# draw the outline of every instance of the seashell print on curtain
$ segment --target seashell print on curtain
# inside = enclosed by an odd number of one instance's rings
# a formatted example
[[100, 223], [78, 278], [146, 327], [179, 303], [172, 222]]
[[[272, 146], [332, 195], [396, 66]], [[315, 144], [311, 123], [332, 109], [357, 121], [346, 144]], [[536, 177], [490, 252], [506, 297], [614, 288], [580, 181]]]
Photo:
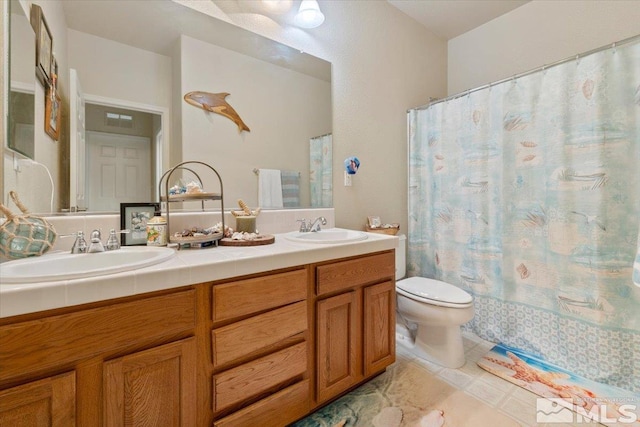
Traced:
[[477, 316], [466, 327], [485, 339], [515, 347], [594, 380], [640, 393], [640, 288], [633, 283], [633, 267], [638, 247], [640, 216], [640, 44], [636, 41], [486, 88], [452, 100], [409, 112], [409, 148], [410, 152], [408, 274], [436, 278], [456, 285], [474, 295]]

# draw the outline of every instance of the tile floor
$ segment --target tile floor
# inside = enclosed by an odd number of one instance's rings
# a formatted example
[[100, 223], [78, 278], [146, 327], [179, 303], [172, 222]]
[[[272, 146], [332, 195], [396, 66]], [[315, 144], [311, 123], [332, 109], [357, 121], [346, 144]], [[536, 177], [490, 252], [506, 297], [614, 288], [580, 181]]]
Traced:
[[[400, 344], [397, 345], [397, 354], [399, 358], [408, 359], [411, 363], [419, 366], [433, 375], [469, 395], [481, 401], [499, 413], [505, 415], [515, 421], [518, 425], [528, 427], [563, 427], [572, 426], [573, 424], [554, 423], [542, 424], [536, 423], [536, 400], [539, 396], [498, 377], [480, 368], [475, 362], [492, 348], [494, 344], [469, 333], [464, 332], [463, 337], [466, 359], [466, 363], [462, 368], [456, 369], [444, 368], [414, 356]], [[478, 420], [473, 424], [478, 427], [494, 427], [490, 424], [485, 424], [482, 420]], [[575, 426], [601, 426], [601, 424], [581, 422]], [[444, 427], [457, 427], [452, 425], [445, 423]]]

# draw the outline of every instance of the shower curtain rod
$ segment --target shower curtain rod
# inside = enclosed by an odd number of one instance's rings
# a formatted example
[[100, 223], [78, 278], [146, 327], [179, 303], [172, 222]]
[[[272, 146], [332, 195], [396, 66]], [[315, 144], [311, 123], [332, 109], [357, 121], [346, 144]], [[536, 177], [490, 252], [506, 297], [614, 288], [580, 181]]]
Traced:
[[431, 101], [427, 104], [407, 110], [407, 113], [413, 110], [423, 110], [428, 108], [433, 105], [466, 96], [477, 91], [485, 89], [502, 83], [520, 78], [534, 73], [540, 71], [545, 70], [564, 63], [579, 59], [592, 54], [639, 40], [640, 42], [640, 34], [608, 45], [602, 46], [580, 54], [570, 57], [518, 74], [513, 75], [513, 76], [458, 93]]
[[333, 134], [331, 133], [333, 132], [331, 132], [321, 135], [312, 137], [309, 139], [315, 139], [325, 137]]

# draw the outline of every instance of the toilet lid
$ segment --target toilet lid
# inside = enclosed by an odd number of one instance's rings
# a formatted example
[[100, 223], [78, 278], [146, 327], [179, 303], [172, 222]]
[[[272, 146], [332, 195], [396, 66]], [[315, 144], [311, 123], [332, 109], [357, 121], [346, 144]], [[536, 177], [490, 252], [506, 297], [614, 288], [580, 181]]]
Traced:
[[396, 286], [407, 293], [422, 298], [434, 301], [435, 303], [441, 302], [453, 304], [468, 304], [473, 301], [472, 296], [463, 290], [455, 286], [435, 279], [419, 277], [411, 277], [397, 282]]

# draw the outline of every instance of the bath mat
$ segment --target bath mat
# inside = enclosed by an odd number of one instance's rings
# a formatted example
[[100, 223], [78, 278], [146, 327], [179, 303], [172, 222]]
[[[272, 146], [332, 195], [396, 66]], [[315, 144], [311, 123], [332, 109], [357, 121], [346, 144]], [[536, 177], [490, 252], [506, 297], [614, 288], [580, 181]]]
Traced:
[[515, 349], [499, 344], [491, 349], [488, 353], [477, 361], [478, 365], [487, 371], [534, 393], [541, 397], [536, 402], [536, 418], [538, 423], [565, 423], [575, 425], [585, 424], [595, 421], [608, 426], [627, 426], [640, 427], [640, 395], [615, 387], [596, 382], [579, 376], [559, 367]]
[[433, 420], [434, 411], [444, 411], [444, 427], [478, 427], [482, 426], [501, 427], [519, 427], [516, 421], [498, 412], [492, 407], [447, 383], [439, 379], [418, 364], [397, 355], [396, 362], [384, 373], [303, 419], [295, 423], [290, 427], [426, 427], [438, 424], [437, 420]]

